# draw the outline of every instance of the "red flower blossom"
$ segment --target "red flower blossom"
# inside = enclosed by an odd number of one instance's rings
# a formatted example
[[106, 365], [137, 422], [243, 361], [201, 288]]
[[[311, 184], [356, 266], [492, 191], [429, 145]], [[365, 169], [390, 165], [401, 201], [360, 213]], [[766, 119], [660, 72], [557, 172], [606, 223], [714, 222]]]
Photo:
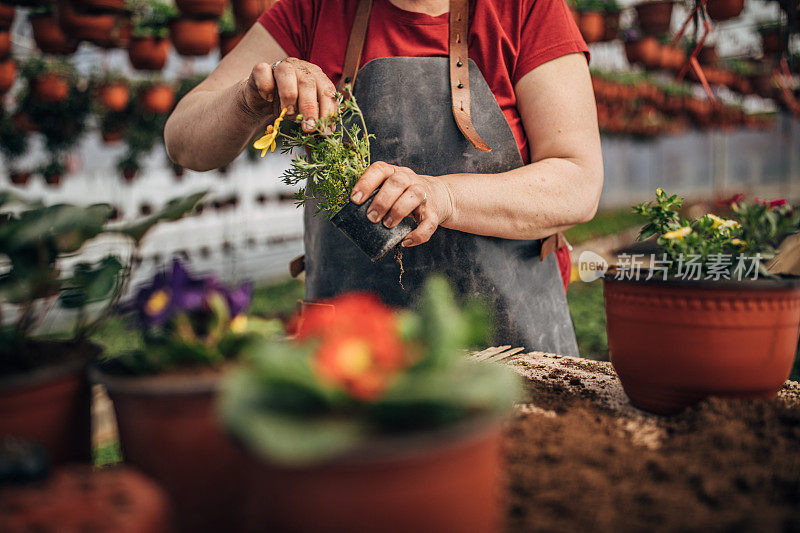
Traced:
[[744, 199], [745, 195], [742, 193], [738, 193], [724, 200], [718, 201], [718, 205], [728, 207], [740, 203]]
[[374, 296], [361, 293], [351, 293], [326, 302], [334, 306], [334, 311], [322, 306], [307, 308], [297, 332], [297, 339], [303, 341], [316, 339], [320, 341], [313, 364], [316, 372], [323, 381], [342, 389], [355, 398], [367, 401], [377, 399], [391, 383], [393, 379], [408, 363], [398, 331], [394, 313]]
[[787, 202], [784, 198], [778, 198], [780, 199], [775, 199], [769, 202], [769, 207], [772, 208], [785, 206]]

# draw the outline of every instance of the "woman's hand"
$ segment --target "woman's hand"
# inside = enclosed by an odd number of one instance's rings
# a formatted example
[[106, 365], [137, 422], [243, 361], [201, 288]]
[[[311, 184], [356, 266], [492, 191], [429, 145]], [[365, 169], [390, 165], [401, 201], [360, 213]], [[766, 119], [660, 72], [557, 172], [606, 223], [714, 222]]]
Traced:
[[374, 222], [382, 221], [386, 227], [393, 228], [406, 216], [413, 215], [418, 225], [404, 240], [400, 245], [407, 247], [418, 245], [428, 241], [438, 226], [444, 223], [452, 213], [452, 202], [449, 187], [442, 181], [434, 177], [417, 174], [409, 168], [395, 166], [382, 162], [375, 162], [367, 169], [355, 185], [351, 194], [351, 201], [360, 205], [380, 186], [380, 190], [376, 195], [371, 204], [367, 214], [368, 219]]
[[[337, 106], [335, 98], [336, 90], [332, 82], [317, 65], [294, 58], [287, 58], [272, 64], [262, 62], [256, 64], [243, 86], [243, 98], [246, 108], [254, 114], [265, 115], [279, 112], [282, 108], [287, 108], [287, 115], [291, 117], [299, 113], [303, 115], [302, 129], [308, 133], [313, 131], [317, 120], [321, 117], [330, 117], [336, 114]], [[274, 95], [277, 88], [279, 106], [275, 108]]]

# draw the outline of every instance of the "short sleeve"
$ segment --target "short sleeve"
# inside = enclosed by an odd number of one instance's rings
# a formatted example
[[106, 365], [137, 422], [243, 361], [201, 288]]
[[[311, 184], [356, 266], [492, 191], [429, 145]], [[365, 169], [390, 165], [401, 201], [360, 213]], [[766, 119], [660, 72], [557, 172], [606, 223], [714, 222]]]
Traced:
[[589, 60], [589, 50], [564, 0], [533, 0], [532, 4], [521, 30], [520, 47], [513, 81], [514, 85], [526, 74], [542, 64], [567, 54], [576, 53], [584, 53]]
[[278, 0], [271, 8], [264, 12], [258, 20], [290, 57], [296, 57], [307, 61], [309, 55], [311, 39], [315, 22], [315, 0]]

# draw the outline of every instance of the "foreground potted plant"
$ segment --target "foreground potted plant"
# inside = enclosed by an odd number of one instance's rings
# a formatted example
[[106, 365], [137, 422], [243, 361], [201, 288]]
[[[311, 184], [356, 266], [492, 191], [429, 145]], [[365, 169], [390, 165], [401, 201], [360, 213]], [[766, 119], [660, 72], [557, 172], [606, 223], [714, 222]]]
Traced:
[[[112, 253], [94, 263], [81, 262], [66, 270], [62, 262], [65, 258], [79, 253], [85, 243], [104, 233], [116, 233], [131, 239], [135, 250], [149, 229], [162, 220], [175, 220], [194, 206], [199, 196], [172, 203], [164, 211], [128, 226], [107, 227], [113, 211], [110, 205], [100, 204], [87, 207], [62, 204], [48, 206], [27, 202], [14, 194], [0, 193], [3, 222], [0, 226], [0, 254], [9, 259], [10, 267], [0, 278], [0, 302], [3, 313], [0, 323], [0, 435], [18, 435], [38, 442], [45, 447], [55, 464], [90, 459], [89, 408], [89, 391], [84, 370], [90, 359], [97, 355], [99, 348], [86, 339], [108, 316], [108, 311], [124, 291], [131, 268]], [[75, 317], [71, 334], [45, 335], [38, 328], [57, 304], [61, 309], [74, 311]]]
[[[317, 121], [314, 131], [306, 134], [301, 128], [291, 128], [282, 132], [280, 128], [286, 112], [285, 108], [274, 123], [268, 126], [265, 135], [255, 141], [253, 147], [261, 152], [262, 157], [275, 149], [280, 138], [284, 154], [295, 148], [308, 154], [296, 157], [283, 176], [284, 183], [291, 186], [303, 185], [295, 196], [299, 206], [310, 200], [314, 202], [317, 214], [322, 213], [374, 262], [379, 261], [395, 249], [415, 227], [413, 219], [408, 217], [391, 229], [379, 222], [373, 223], [367, 219], [366, 214], [378, 189], [361, 206], [349, 200], [352, 188], [370, 164], [370, 135], [367, 131], [363, 116], [354, 96], [346, 97], [338, 93], [338, 113], [334, 118]], [[335, 125], [334, 133], [328, 134], [330, 126]], [[302, 122], [302, 115], [297, 115], [295, 122]], [[344, 92], [351, 92], [348, 85]]]
[[263, 321], [244, 315], [250, 300], [252, 285], [245, 284], [233, 289], [224, 286], [212, 277], [194, 277], [176, 258], [171, 271], [158, 273], [153, 280], [138, 290], [133, 300], [122, 308], [133, 315], [142, 334], [140, 348], [100, 362], [93, 374], [94, 380], [105, 385], [114, 404], [122, 449], [125, 461], [161, 482], [173, 501], [179, 528], [184, 531], [222, 531], [235, 528], [235, 512], [241, 473], [237, 463], [239, 455], [216, 423], [214, 404], [222, 369], [249, 343], [263, 343], [267, 336], [281, 330], [278, 321]]
[[658, 253], [642, 264], [643, 257], [623, 257], [623, 262], [604, 277], [605, 300], [609, 349], [612, 362], [626, 392], [635, 406], [658, 413], [675, 413], [709, 396], [748, 398], [773, 398], [789, 376], [795, 356], [800, 320], [800, 283], [797, 278], [776, 275], [765, 269], [765, 262], [773, 257], [777, 246], [784, 237], [797, 231], [800, 213], [781, 200], [770, 202], [746, 202], [740, 195], [728, 201], [733, 218], [725, 219], [709, 214], [689, 222], [678, 215], [683, 200], [659, 190], [655, 201], [639, 205], [634, 210], [651, 221], [642, 230], [640, 239], [657, 236]]
[[243, 489], [243, 530], [346, 531], [494, 531], [499, 526], [501, 473], [500, 457], [501, 421], [520, 392], [518, 376], [507, 366], [472, 361], [464, 353], [466, 346], [482, 343], [488, 330], [483, 306], [470, 306], [463, 314], [455, 305], [451, 289], [444, 278], [434, 277], [426, 283], [419, 313], [395, 314], [371, 294], [348, 294], [306, 309], [293, 340], [253, 345], [242, 355], [243, 364], [226, 379], [220, 410], [229, 429], [251, 456], [244, 471], [249, 474]]

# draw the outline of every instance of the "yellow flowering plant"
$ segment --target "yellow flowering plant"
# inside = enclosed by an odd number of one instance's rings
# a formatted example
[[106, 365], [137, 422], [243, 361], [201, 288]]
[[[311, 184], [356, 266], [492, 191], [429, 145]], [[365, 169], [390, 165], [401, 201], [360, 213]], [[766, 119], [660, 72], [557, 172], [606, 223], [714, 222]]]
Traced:
[[737, 259], [750, 258], [758, 261], [759, 275], [771, 276], [764, 268], [764, 263], [775, 256], [777, 248], [785, 237], [796, 232], [800, 223], [800, 213], [782, 199], [766, 202], [757, 200], [747, 202], [741, 194], [719, 203], [730, 211], [731, 218], [724, 218], [712, 212], [690, 221], [679, 214], [684, 200], [676, 195], [669, 195], [659, 188], [654, 201], [646, 202], [633, 207], [634, 212], [648, 218], [648, 223], [640, 230], [639, 241], [655, 236], [660, 250], [668, 259], [670, 272], [675, 273], [687, 259], [700, 264], [700, 271], [705, 272], [711, 262], [715, 263], [714, 268], [719, 272], [720, 258], [734, 259], [725, 263], [728, 267], [728, 273], [737, 266]]

